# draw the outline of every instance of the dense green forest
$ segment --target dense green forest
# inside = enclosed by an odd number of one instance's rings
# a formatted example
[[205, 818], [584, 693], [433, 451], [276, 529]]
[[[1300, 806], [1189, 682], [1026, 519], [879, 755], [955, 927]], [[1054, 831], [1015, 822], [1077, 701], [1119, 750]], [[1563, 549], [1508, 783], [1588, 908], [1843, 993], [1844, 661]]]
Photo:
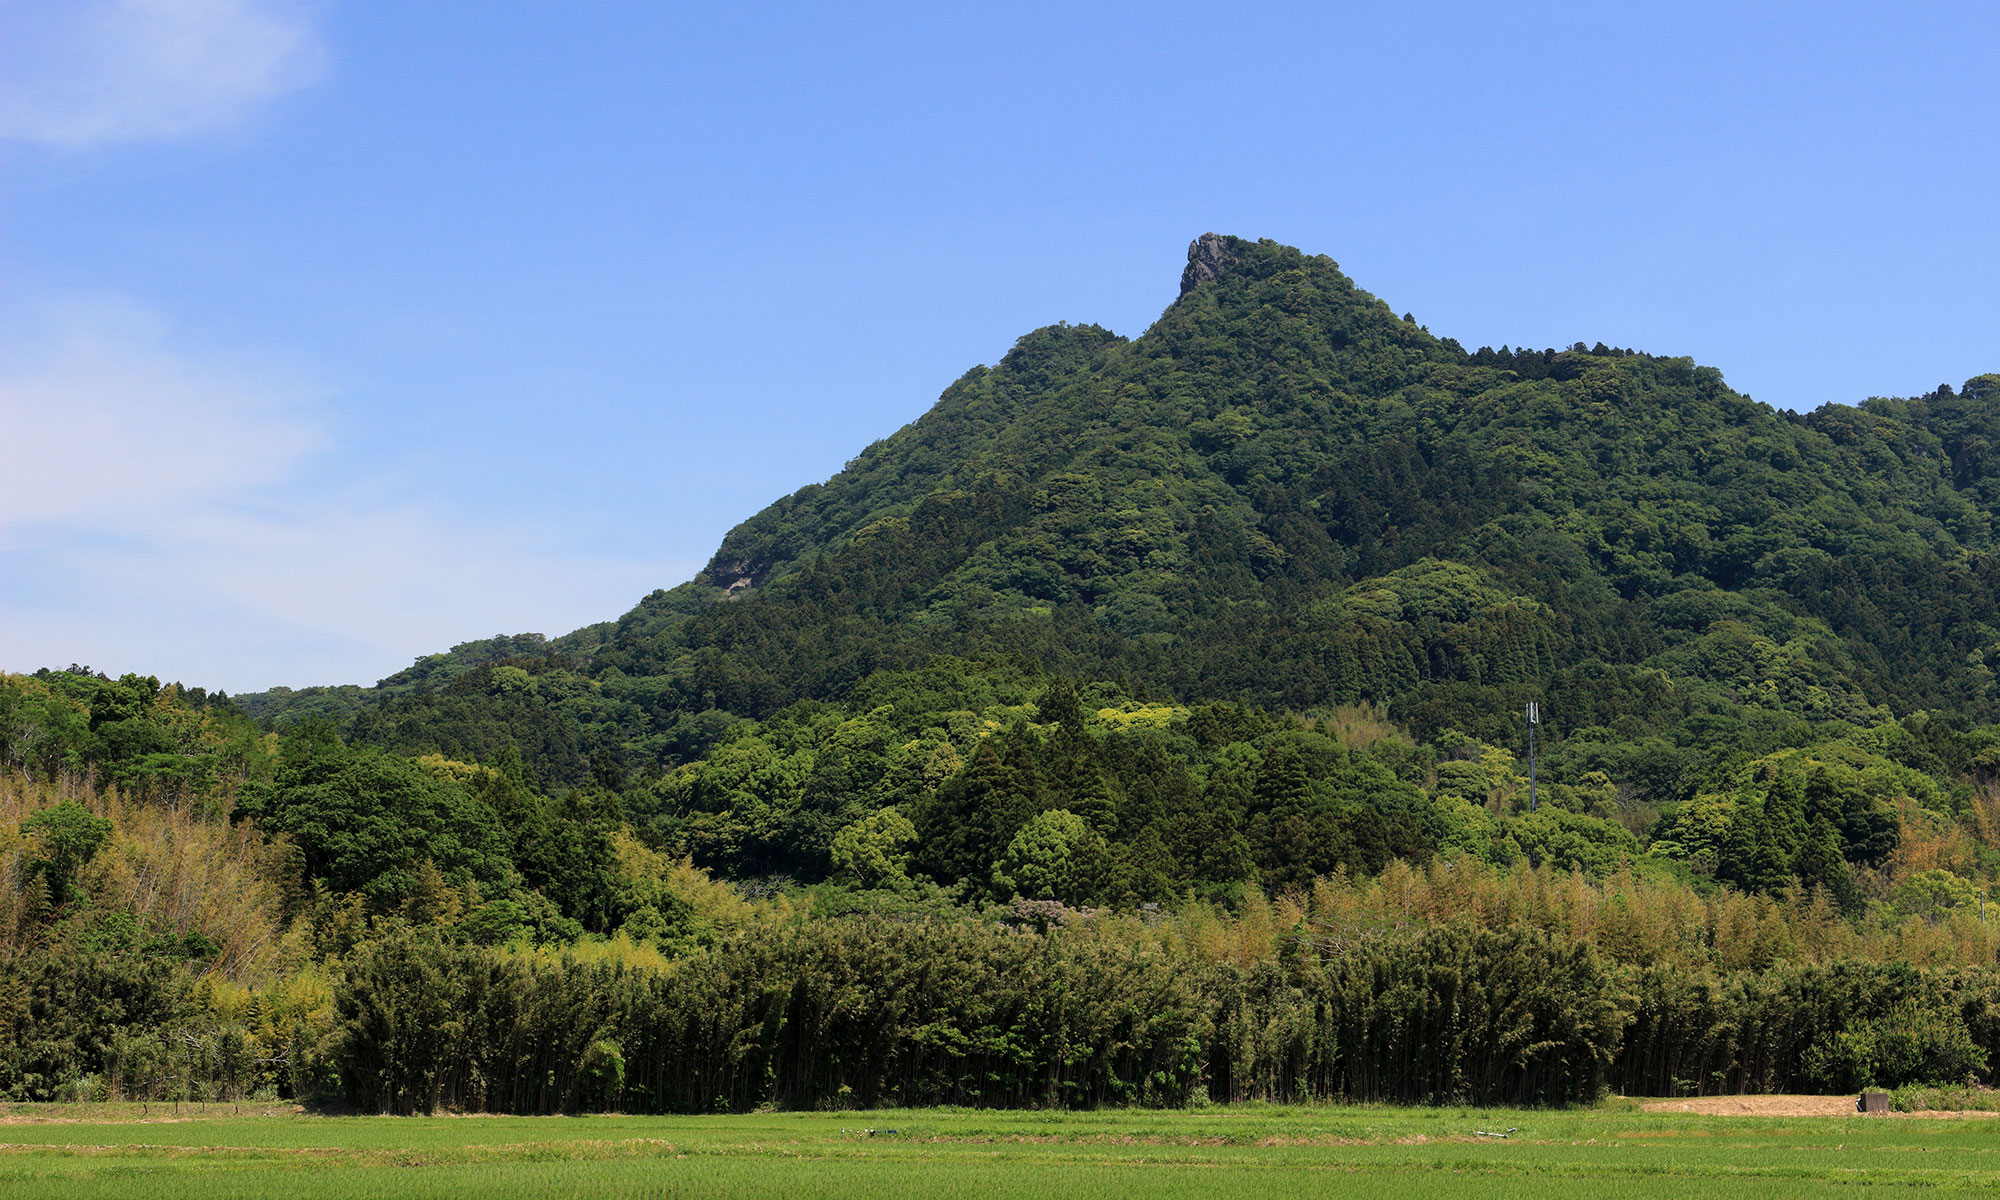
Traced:
[[[1610, 1087], [1648, 1094], [1980, 1079], [2000, 1071], [2000, 974], [1985, 899], [2000, 862], [2000, 560], [1995, 557], [2000, 375], [1910, 398], [1785, 414], [1730, 391], [1713, 368], [1616, 348], [1466, 350], [1356, 288], [1328, 259], [1212, 234], [1193, 244], [1179, 299], [1137, 340], [1085, 325], [1044, 328], [953, 384], [927, 415], [733, 530], [699, 578], [571, 635], [501, 637], [430, 656], [374, 686], [286, 689], [235, 698], [77, 667], [0, 678], [0, 1095], [280, 1093], [383, 1109], [650, 1110], [936, 1102], [1027, 1104], [1319, 1097], [1576, 1102]], [[1532, 794], [1521, 709], [1542, 710]]]

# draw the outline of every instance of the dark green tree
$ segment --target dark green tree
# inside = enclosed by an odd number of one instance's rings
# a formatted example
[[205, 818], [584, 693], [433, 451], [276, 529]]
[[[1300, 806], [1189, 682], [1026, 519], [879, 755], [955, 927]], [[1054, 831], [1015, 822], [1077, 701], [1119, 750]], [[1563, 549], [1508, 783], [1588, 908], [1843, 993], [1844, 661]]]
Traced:
[[66, 800], [31, 815], [21, 822], [21, 831], [29, 837], [33, 852], [30, 867], [31, 875], [42, 880], [53, 903], [61, 904], [83, 897], [78, 883], [81, 872], [112, 832], [113, 824], [109, 819], [97, 817], [75, 801]]

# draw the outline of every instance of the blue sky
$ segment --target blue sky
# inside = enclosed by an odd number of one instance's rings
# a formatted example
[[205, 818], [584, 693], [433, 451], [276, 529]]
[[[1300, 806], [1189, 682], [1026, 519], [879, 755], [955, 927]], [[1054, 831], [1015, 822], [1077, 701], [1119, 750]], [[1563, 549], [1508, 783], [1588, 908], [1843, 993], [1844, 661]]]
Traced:
[[1269, 237], [1334, 257], [1360, 284], [1465, 345], [1604, 342], [1697, 357], [1757, 399], [1792, 408], [1922, 391], [2000, 367], [2000, 5], [723, 5], [245, 0], [0, 0], [0, 670], [81, 663], [231, 689], [376, 680], [425, 652], [498, 632], [566, 632], [693, 574], [729, 526], [920, 414], [949, 381], [1043, 323], [1090, 320], [1136, 336], [1174, 296], [1187, 241], [1205, 230]]

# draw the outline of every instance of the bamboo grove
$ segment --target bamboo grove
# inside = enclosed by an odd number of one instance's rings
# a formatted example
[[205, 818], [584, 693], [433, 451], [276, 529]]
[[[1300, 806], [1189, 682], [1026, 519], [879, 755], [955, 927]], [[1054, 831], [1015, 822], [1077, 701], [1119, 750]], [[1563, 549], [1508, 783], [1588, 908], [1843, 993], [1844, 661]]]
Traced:
[[[0, 971], [11, 1035], [0, 1069], [14, 1096], [226, 1097], [263, 1091], [379, 1111], [712, 1111], [779, 1106], [1192, 1104], [1247, 1099], [1576, 1104], [1605, 1093], [1832, 1090], [1939, 1080], [1988, 1080], [2000, 1032], [2000, 973], [1989, 967], [1922, 967], [1852, 958], [1725, 972], [1619, 963], [1547, 912], [1488, 926], [1470, 914], [1445, 924], [1314, 913], [1290, 901], [1240, 916], [1087, 917], [1024, 906], [987, 918], [832, 916], [759, 908], [713, 943], [671, 960], [624, 940], [556, 949], [475, 946], [402, 921], [380, 922], [336, 959], [247, 988], [106, 952], [16, 955]], [[1584, 894], [1615, 905], [1617, 888], [1584, 887]], [[1578, 886], [1560, 874], [1542, 881], [1555, 891]]]

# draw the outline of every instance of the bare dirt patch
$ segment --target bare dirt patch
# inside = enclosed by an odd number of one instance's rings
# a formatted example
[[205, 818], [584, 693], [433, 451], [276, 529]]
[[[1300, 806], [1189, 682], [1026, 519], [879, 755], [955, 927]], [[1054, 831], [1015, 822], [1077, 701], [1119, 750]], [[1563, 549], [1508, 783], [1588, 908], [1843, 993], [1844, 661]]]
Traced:
[[164, 1124], [246, 1117], [296, 1116], [305, 1113], [303, 1106], [291, 1103], [221, 1103], [200, 1105], [190, 1102], [177, 1109], [171, 1102], [156, 1102], [146, 1105], [134, 1102], [68, 1104], [58, 1103], [24, 1103], [0, 1104], [0, 1126], [35, 1124]]
[[[1813, 1095], [1740, 1095], [1639, 1101], [1640, 1107], [1645, 1112], [1673, 1112], [1728, 1116], [1810, 1117], [1860, 1117], [1854, 1095], [1819, 1096]], [[1971, 1118], [2000, 1116], [2000, 1112], [1968, 1110], [1900, 1112], [1884, 1114], [1887, 1118]]]
[[1859, 1117], [1855, 1096], [1849, 1095], [1824, 1096], [1808, 1095], [1738, 1095], [1689, 1098], [1647, 1100], [1640, 1103], [1642, 1111], [1693, 1113], [1708, 1115], [1785, 1117], [1836, 1116]]

